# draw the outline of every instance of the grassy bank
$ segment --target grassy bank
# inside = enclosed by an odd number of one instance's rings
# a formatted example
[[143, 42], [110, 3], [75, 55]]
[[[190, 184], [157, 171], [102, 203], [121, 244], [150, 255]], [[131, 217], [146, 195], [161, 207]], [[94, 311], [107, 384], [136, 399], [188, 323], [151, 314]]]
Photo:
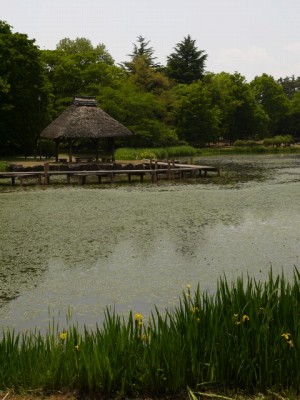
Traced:
[[116, 159], [120, 160], [156, 159], [168, 159], [183, 157], [205, 156], [212, 155], [223, 155], [246, 154], [287, 154], [300, 153], [300, 146], [282, 147], [267, 147], [260, 145], [262, 146], [242, 147], [221, 147], [195, 148], [191, 146], [178, 146], [163, 148], [146, 148], [142, 149], [126, 148], [121, 148], [116, 151]]
[[177, 146], [162, 148], [142, 148], [138, 149], [132, 148], [121, 148], [117, 149], [115, 156], [117, 160], [127, 160], [150, 159], [161, 159], [174, 158], [186, 156], [193, 156], [201, 154], [201, 150], [195, 148], [191, 146], [185, 145], [187, 146]]
[[[117, 161], [129, 161], [147, 159], [177, 159], [181, 157], [191, 157], [215, 155], [220, 155], [251, 154], [289, 154], [300, 153], [300, 146], [280, 147], [266, 147], [262, 145], [258, 146], [244, 147], [233, 146], [219, 147], [196, 148], [188, 145], [176, 146], [161, 148], [120, 148], [116, 150], [115, 157]], [[38, 159], [26, 159], [22, 157], [14, 157], [6, 158], [4, 156], [0, 162], [0, 171], [6, 171], [10, 163], [14, 163], [16, 162], [24, 164], [30, 164], [32, 163], [37, 164], [42, 162]], [[63, 158], [68, 158], [68, 154], [63, 154]], [[50, 161], [49, 159], [42, 161]]]
[[82, 331], [73, 325], [60, 330], [54, 323], [45, 335], [38, 332], [24, 332], [16, 335], [13, 331], [4, 331], [0, 344], [0, 389], [13, 388], [14, 392], [31, 390], [54, 391], [64, 389], [91, 394], [139, 396], [168, 396], [181, 393], [189, 386], [196, 392], [241, 390], [250, 393], [270, 390], [278, 392], [287, 391], [294, 393], [300, 392], [300, 371], [298, 367], [300, 352], [300, 273], [295, 269], [294, 278], [289, 284], [284, 276], [273, 277], [271, 271], [267, 283], [257, 282], [249, 277], [241, 279], [230, 285], [225, 278], [219, 280], [216, 295], [209, 295], [198, 288], [194, 291], [188, 286], [177, 308], [162, 315], [157, 311], [146, 321], [140, 313], [132, 314], [125, 320], [107, 309], [104, 325], [93, 331]]
[[282, 147], [267, 147], [263, 146], [245, 147], [237, 147], [233, 146], [231, 147], [217, 147], [205, 148], [201, 149], [201, 155], [220, 155], [218, 154], [224, 155], [237, 154], [235, 155], [242, 154], [295, 154], [300, 153], [300, 146]]

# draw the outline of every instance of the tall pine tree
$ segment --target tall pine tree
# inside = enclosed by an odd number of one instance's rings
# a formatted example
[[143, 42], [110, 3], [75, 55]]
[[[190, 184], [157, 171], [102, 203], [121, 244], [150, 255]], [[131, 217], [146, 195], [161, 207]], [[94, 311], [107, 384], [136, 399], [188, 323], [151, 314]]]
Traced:
[[122, 66], [126, 69], [131, 72], [134, 72], [135, 68], [135, 65], [138, 60], [142, 58], [147, 65], [148, 67], [157, 68], [161, 66], [155, 62], [156, 58], [155, 56], [154, 58], [154, 50], [153, 48], [149, 46], [150, 41], [146, 41], [144, 37], [140, 35], [137, 39], [137, 43], [134, 43], [133, 53], [129, 54], [128, 56], [129, 56], [131, 60], [122, 63]]
[[167, 57], [167, 67], [166, 71], [169, 77], [173, 79], [179, 83], [189, 84], [202, 78], [204, 74], [205, 64], [207, 57], [204, 50], [198, 50], [195, 44], [196, 41], [192, 39], [189, 34], [184, 40], [176, 45], [174, 49], [175, 51]]

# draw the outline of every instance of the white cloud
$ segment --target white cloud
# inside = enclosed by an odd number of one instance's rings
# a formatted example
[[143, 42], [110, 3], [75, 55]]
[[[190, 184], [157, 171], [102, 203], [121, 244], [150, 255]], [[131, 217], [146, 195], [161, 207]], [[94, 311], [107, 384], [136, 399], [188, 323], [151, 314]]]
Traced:
[[275, 59], [263, 48], [253, 46], [248, 48], [242, 49], [236, 47], [223, 49], [216, 53], [215, 59], [210, 61], [215, 65], [209, 69], [214, 72], [218, 72], [223, 71], [231, 73], [237, 71], [246, 77], [248, 81], [253, 79], [255, 75], [260, 75], [263, 73], [271, 73], [274, 69], [274, 65], [276, 65]]
[[293, 42], [288, 44], [284, 45], [283, 49], [282, 58], [282, 69], [286, 73], [281, 75], [282, 76], [300, 76], [300, 42]]
[[252, 47], [247, 49], [231, 48], [222, 50], [219, 54], [219, 63], [233, 64], [237, 62], [260, 63], [265, 62], [263, 63], [268, 63], [273, 61], [272, 57], [268, 55], [265, 49], [257, 47]]
[[284, 48], [284, 50], [291, 52], [298, 52], [296, 53], [300, 52], [300, 42], [293, 42], [295, 43], [290, 43], [285, 45]]

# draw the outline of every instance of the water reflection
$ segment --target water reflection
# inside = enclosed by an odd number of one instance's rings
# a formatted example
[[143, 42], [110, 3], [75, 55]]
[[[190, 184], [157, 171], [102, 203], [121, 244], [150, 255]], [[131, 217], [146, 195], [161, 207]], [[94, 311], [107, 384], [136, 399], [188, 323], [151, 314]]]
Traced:
[[[1, 248], [0, 269], [1, 293], [0, 324], [20, 328], [44, 327], [49, 321], [49, 314], [54, 315], [64, 323], [64, 317], [70, 306], [73, 311], [75, 321], [93, 326], [103, 318], [104, 307], [109, 304], [125, 315], [131, 310], [148, 314], [155, 304], [161, 309], [173, 306], [188, 282], [195, 287], [199, 283], [203, 290], [214, 292], [218, 278], [225, 273], [229, 279], [248, 272], [258, 278], [265, 279], [271, 265], [275, 273], [280, 273], [283, 268], [287, 274], [291, 274], [294, 266], [299, 266], [299, 240], [298, 229], [300, 217], [299, 157], [280, 158], [259, 156], [222, 159], [210, 159], [210, 163], [223, 163], [222, 171], [226, 182], [169, 185], [126, 187], [111, 189], [65, 188], [5, 193], [0, 196], [0, 218], [2, 229], [0, 233]], [[246, 171], [247, 178], [241, 179], [235, 184], [226, 184], [227, 175], [242, 174]]]

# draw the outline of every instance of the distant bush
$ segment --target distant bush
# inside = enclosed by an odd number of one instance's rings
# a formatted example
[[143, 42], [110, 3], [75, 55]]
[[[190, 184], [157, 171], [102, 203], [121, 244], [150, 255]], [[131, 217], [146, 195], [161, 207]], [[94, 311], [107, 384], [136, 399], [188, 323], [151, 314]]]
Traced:
[[277, 147], [280, 147], [282, 143], [282, 137], [280, 136], [275, 136], [273, 139], [273, 145]]
[[289, 147], [294, 141], [293, 137], [290, 135], [277, 135], [272, 138], [268, 138], [264, 139], [263, 144], [267, 147], [271, 146], [276, 147], [281, 147], [282, 145], [286, 147]]
[[138, 159], [156, 159], [157, 157], [155, 153], [148, 150], [145, 150], [139, 153], [138, 154]]
[[5, 172], [9, 170], [9, 165], [8, 163], [4, 161], [0, 161], [0, 172]]
[[257, 142], [254, 140], [247, 140], [246, 142], [246, 146], [251, 147], [253, 147], [257, 145]]
[[166, 148], [167, 154], [168, 152], [168, 157], [187, 156], [193, 156], [201, 154], [201, 150], [188, 145], [183, 145], [181, 146], [175, 146]]
[[236, 140], [233, 144], [234, 147], [245, 147], [247, 145], [246, 142], [247, 141], [241, 140]]
[[252, 147], [257, 146], [257, 142], [254, 140], [236, 140], [233, 144], [233, 146], [238, 147]]
[[[290, 135], [278, 135], [271, 138], [265, 138], [263, 141], [263, 146], [268, 147], [279, 147], [283, 146], [288, 147], [293, 143], [293, 137]], [[253, 140], [236, 140], [233, 144], [234, 147], [244, 147], [259, 148], [261, 147], [259, 143], [257, 141]]]
[[263, 145], [267, 147], [272, 146], [273, 146], [273, 139], [271, 138], [267, 138], [263, 140]]
[[281, 140], [281, 143], [285, 146], [290, 146], [294, 141], [293, 137], [290, 135], [283, 135], [285, 136], [280, 136]]

